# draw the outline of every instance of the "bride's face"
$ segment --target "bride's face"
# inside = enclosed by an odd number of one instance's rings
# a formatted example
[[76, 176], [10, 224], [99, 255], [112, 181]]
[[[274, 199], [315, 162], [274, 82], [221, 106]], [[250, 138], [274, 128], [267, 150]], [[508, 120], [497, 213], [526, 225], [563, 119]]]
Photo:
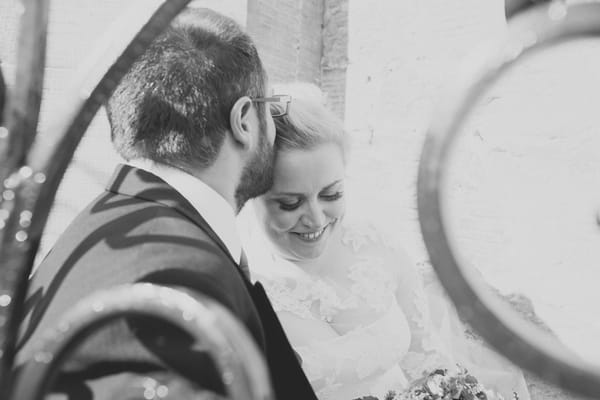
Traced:
[[257, 212], [259, 218], [268, 237], [282, 255], [293, 260], [302, 260], [315, 259], [323, 253], [331, 236], [345, 212], [344, 186], [345, 166], [342, 151], [337, 144], [327, 143], [310, 150], [289, 150], [278, 153], [275, 165], [273, 186], [269, 192], [259, 198]]

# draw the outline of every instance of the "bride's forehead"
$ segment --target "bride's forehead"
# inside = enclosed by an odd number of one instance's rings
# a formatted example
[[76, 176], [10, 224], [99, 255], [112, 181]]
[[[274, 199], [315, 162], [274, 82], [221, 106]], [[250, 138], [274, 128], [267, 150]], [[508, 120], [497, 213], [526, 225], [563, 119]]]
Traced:
[[330, 185], [334, 181], [342, 179], [345, 173], [345, 168], [342, 155], [337, 145], [333, 144], [323, 144], [314, 149], [306, 150], [294, 150], [284, 151], [278, 154], [277, 160], [275, 164], [274, 178], [274, 189], [281, 190], [279, 189], [305, 187], [310, 190], [315, 187]]

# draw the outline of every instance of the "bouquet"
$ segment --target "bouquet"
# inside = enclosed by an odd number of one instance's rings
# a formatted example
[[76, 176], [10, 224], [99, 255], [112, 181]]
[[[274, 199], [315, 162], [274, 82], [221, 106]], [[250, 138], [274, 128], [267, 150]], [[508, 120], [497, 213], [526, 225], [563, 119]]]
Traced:
[[[458, 372], [453, 375], [448, 373], [448, 369], [438, 369], [429, 373], [425, 373], [423, 377], [416, 380], [406, 389], [400, 392], [390, 391], [381, 399], [371, 396], [365, 397], [356, 400], [505, 400], [504, 397], [490, 389], [486, 389], [474, 376], [469, 374], [465, 368], [459, 366]], [[513, 400], [518, 400], [518, 395], [513, 392]]]

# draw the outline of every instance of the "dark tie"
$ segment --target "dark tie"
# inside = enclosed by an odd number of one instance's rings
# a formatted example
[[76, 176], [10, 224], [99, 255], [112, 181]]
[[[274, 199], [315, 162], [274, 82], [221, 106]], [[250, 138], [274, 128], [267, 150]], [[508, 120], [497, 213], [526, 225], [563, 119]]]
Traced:
[[240, 269], [247, 278], [249, 281], [250, 279], [250, 273], [247, 256], [246, 255], [243, 249], [242, 248], [239, 265]]

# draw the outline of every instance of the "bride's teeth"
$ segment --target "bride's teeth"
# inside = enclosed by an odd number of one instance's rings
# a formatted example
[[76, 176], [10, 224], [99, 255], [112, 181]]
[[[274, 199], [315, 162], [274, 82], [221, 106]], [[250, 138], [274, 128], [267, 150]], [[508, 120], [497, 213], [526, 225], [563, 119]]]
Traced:
[[300, 236], [305, 239], [310, 240], [315, 240], [319, 238], [324, 232], [326, 228], [326, 227], [321, 230], [316, 232], [308, 233], [299, 233]]

